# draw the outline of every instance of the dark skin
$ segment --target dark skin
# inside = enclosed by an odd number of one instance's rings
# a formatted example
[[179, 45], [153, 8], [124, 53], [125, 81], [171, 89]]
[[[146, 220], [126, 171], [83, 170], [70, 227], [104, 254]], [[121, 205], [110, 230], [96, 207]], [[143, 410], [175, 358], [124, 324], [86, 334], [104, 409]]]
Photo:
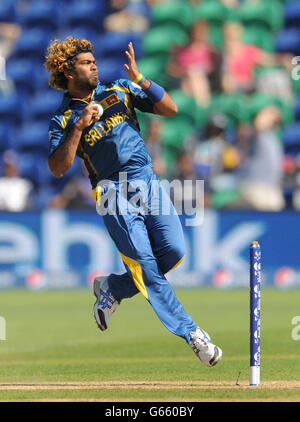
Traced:
[[[66, 139], [55, 151], [48, 159], [48, 165], [53, 175], [59, 178], [65, 174], [73, 164], [83, 130], [100, 119], [95, 101], [90, 101], [93, 91], [96, 87], [98, 82], [98, 73], [97, 64], [93, 54], [89, 53], [79, 53], [73, 70], [64, 73], [68, 81], [68, 91], [71, 97], [81, 99], [88, 102], [79, 119]], [[154, 113], [163, 116], [169, 117], [177, 114], [177, 105], [166, 92], [159, 102], [154, 104]], [[125, 53], [128, 59], [128, 64], [124, 64], [124, 68], [127, 72], [129, 77], [133, 82], [139, 76], [139, 71], [135, 59], [133, 44], [129, 42], [128, 49]], [[140, 86], [144, 90], [150, 87], [150, 81], [145, 79]]]

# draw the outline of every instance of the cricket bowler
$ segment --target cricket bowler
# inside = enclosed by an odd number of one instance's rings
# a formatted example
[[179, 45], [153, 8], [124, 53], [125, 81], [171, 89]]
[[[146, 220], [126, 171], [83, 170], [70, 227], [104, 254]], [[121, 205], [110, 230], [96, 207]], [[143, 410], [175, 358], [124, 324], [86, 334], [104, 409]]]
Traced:
[[[153, 170], [151, 160], [140, 132], [135, 109], [167, 117], [177, 114], [177, 105], [161, 86], [142, 75], [137, 67], [133, 45], [129, 42], [124, 68], [128, 74], [128, 79], [120, 79], [104, 85], [99, 81], [98, 68], [93, 52], [93, 44], [86, 39], [76, 39], [70, 36], [63, 40], [54, 40], [48, 48], [45, 65], [50, 74], [49, 85], [54, 88], [65, 91], [61, 104], [51, 119], [49, 128], [50, 148], [48, 164], [53, 175], [60, 178], [71, 168], [76, 155], [83, 159], [88, 172], [94, 197], [98, 207], [104, 206], [103, 221], [122, 258], [126, 271], [122, 274], [111, 274], [106, 277], [96, 277], [94, 281], [94, 293], [97, 299], [93, 309], [98, 328], [103, 331], [108, 328], [109, 320], [124, 298], [130, 298], [140, 292], [150, 304], [160, 320], [168, 330], [185, 340], [203, 363], [210, 367], [216, 365], [222, 357], [222, 350], [212, 342], [208, 334], [195, 323], [193, 319], [183, 308], [165, 274], [180, 264], [185, 255], [183, 230], [177, 213], [170, 199]], [[170, 207], [168, 214], [162, 211], [166, 204]], [[139, 201], [133, 200], [139, 190]], [[99, 256], [101, 256], [101, 244], [99, 244]], [[99, 66], [101, 81], [101, 62]]]

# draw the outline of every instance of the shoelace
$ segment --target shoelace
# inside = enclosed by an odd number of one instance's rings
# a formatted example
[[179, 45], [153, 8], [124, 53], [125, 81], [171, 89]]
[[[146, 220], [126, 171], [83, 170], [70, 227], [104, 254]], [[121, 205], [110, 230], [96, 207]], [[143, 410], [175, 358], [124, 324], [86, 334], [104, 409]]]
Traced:
[[110, 290], [105, 291], [101, 289], [100, 290], [100, 294], [101, 294], [100, 298], [99, 303], [102, 307], [104, 309], [106, 308], [111, 309], [112, 306], [115, 300], [111, 294]]
[[199, 347], [207, 347], [210, 342], [211, 344], [211, 340], [202, 332], [203, 337], [198, 336], [196, 332], [192, 332], [194, 333], [191, 333], [192, 343], [192, 345], [191, 345], [194, 351], [197, 350], [199, 350]]

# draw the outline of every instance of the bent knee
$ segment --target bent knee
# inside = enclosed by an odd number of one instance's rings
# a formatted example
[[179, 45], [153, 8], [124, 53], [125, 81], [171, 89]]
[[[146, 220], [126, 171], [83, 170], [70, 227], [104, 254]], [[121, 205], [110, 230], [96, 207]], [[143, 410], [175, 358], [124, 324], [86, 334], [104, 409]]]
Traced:
[[164, 273], [166, 273], [174, 269], [181, 263], [184, 258], [186, 252], [185, 249], [184, 245], [179, 245], [171, 249], [168, 253], [167, 258], [164, 263], [163, 268], [162, 268]]

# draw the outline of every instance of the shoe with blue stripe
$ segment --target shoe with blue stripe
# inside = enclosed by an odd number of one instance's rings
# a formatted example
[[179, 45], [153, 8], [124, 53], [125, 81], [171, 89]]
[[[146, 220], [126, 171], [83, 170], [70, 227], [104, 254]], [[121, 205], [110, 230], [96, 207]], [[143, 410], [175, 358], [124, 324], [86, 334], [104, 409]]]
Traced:
[[107, 329], [110, 318], [113, 313], [119, 305], [119, 303], [112, 295], [107, 282], [107, 277], [96, 277], [94, 280], [94, 294], [97, 299], [94, 305], [94, 316], [97, 324], [100, 330], [103, 331]]
[[197, 327], [195, 332], [190, 333], [192, 344], [191, 342], [190, 346], [193, 350], [197, 356], [206, 366], [211, 367], [217, 364], [221, 360], [222, 356], [222, 351], [219, 347], [212, 343], [209, 335], [203, 330], [199, 327]]

